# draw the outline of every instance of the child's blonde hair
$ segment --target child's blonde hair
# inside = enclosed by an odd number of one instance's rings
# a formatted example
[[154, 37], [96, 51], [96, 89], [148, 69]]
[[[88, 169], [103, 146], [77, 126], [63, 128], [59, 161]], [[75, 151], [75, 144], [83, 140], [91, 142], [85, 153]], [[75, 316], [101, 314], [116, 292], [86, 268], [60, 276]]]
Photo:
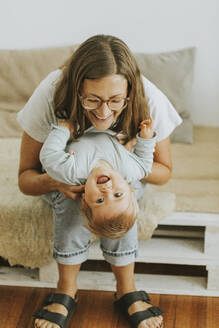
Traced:
[[107, 217], [107, 219], [101, 218], [101, 220], [96, 220], [93, 216], [92, 210], [86, 202], [85, 199], [82, 199], [82, 211], [85, 217], [86, 221], [86, 225], [89, 230], [97, 236], [101, 236], [112, 239], [117, 239], [122, 237], [125, 233], [129, 231], [134, 224], [136, 220], [138, 213], [139, 209], [135, 194], [130, 186], [131, 191], [131, 195], [129, 205], [127, 209], [123, 212], [118, 214], [111, 217]]

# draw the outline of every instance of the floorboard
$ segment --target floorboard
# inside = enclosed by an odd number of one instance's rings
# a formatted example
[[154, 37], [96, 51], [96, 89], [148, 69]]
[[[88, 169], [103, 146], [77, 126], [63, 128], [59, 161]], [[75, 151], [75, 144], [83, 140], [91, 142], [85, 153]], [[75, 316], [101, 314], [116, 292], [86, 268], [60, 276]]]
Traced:
[[175, 324], [174, 328], [180, 328], [193, 327], [206, 328], [206, 321], [207, 315], [206, 317], [207, 309], [206, 310], [207, 302], [207, 297], [191, 296], [184, 296], [178, 297], [177, 295], [176, 308]]
[[159, 305], [161, 309], [162, 309], [164, 314], [163, 315], [165, 323], [165, 327], [170, 328], [175, 328], [175, 322], [176, 306], [176, 302], [177, 296], [175, 295], [160, 295], [160, 300]]
[[206, 323], [206, 328], [218, 328], [219, 326], [219, 298], [213, 297], [208, 297], [207, 300]]
[[[152, 305], [161, 307], [164, 312], [164, 316], [165, 328], [219, 328], [219, 297], [213, 297], [184, 296], [174, 295], [168, 295], [150, 294]], [[46, 294], [54, 290], [46, 288], [24, 287], [0, 286], [0, 328], [31, 328], [33, 320], [32, 315], [40, 306]], [[70, 328], [128, 328], [127, 322], [116, 310], [113, 305], [114, 296], [113, 292], [79, 290], [78, 295], [78, 304], [77, 311], [69, 327]]]

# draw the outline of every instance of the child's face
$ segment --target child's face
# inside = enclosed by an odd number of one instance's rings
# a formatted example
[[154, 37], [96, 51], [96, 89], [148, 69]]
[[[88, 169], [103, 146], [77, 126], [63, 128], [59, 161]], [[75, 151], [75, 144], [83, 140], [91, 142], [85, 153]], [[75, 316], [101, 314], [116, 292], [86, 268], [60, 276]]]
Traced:
[[91, 209], [94, 217], [106, 219], [115, 215], [118, 215], [123, 212], [127, 209], [130, 203], [131, 197], [131, 191], [129, 186], [127, 182], [118, 172], [114, 171], [108, 163], [104, 161], [100, 161], [98, 165], [91, 172], [89, 176], [85, 185], [85, 193], [83, 197], [88, 205]]

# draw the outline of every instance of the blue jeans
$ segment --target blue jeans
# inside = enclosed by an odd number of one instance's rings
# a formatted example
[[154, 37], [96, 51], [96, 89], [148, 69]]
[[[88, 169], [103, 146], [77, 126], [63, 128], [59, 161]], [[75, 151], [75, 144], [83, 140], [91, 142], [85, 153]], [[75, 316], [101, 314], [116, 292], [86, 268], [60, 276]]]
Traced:
[[[61, 193], [57, 191], [54, 191], [42, 196], [42, 198], [51, 204], [53, 209], [54, 243], [54, 252], [53, 250], [54, 257], [58, 263], [62, 264], [71, 265], [79, 264], [87, 260], [90, 243], [90, 231], [85, 226], [85, 220], [81, 212], [81, 200], [74, 200], [67, 198]], [[137, 230], [137, 224], [136, 221], [132, 228], [120, 239], [111, 239], [103, 237], [100, 237], [100, 246], [106, 261], [116, 266], [124, 266], [134, 262], [137, 256], [138, 245]]]

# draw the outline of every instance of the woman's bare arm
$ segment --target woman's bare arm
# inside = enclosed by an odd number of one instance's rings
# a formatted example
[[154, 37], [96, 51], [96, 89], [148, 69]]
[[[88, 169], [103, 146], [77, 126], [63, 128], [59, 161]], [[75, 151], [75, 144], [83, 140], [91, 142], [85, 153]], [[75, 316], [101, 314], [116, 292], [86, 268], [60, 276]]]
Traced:
[[46, 193], [50, 191], [58, 190], [63, 193], [67, 197], [71, 197], [69, 198], [75, 199], [79, 198], [84, 189], [84, 186], [72, 186], [61, 183], [56, 181], [50, 177], [46, 173], [42, 174], [40, 170], [41, 166], [39, 159], [39, 155], [41, 148], [43, 144], [37, 141], [24, 132], [22, 138], [20, 152], [20, 158], [19, 173], [18, 181], [19, 187], [22, 192], [27, 195], [41, 195]]
[[154, 156], [154, 162], [153, 164], [151, 173], [145, 178], [140, 181], [144, 182], [147, 182], [160, 185], [164, 184], [170, 179], [172, 171], [172, 163], [171, 159], [170, 142], [169, 137], [157, 143], [156, 146]]
[[[169, 137], [157, 143], [155, 149], [154, 156], [154, 160], [151, 173], [146, 177], [141, 180], [141, 181], [145, 183], [148, 182], [152, 184], [156, 184], [160, 185], [164, 184], [170, 179], [172, 171], [172, 165], [170, 147], [170, 142]], [[133, 152], [135, 144], [136, 144], [136, 138], [133, 138], [124, 145], [126, 149]], [[117, 137], [117, 138], [121, 144], [125, 144], [123, 142], [123, 137]]]

